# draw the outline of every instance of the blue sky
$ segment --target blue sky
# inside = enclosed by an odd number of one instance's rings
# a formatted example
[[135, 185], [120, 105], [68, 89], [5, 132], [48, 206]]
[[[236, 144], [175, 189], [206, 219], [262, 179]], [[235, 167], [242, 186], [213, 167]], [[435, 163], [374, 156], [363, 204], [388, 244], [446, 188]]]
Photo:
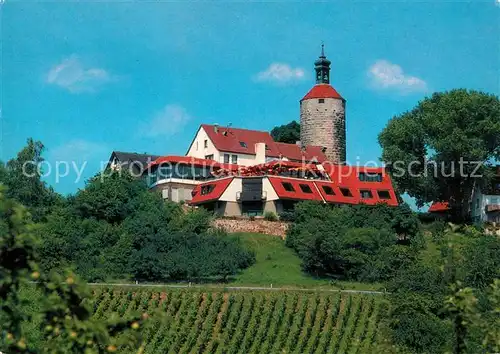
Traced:
[[[89, 177], [99, 170], [99, 161], [107, 160], [112, 150], [144, 152], [155, 154], [184, 154], [199, 124], [209, 123], [264, 130], [299, 118], [299, 101], [314, 84], [313, 63], [319, 54], [321, 41], [325, 42], [325, 51], [332, 64], [331, 83], [347, 101], [347, 137], [348, 161], [378, 160], [381, 152], [376, 137], [391, 117], [410, 109], [421, 99], [433, 92], [462, 87], [499, 94], [500, 32], [499, 7], [495, 0], [465, 3], [425, 2], [247, 3], [86, 2], [80, 3], [35, 3], [7, 0], [0, 6], [2, 57], [1, 84], [2, 132], [0, 159], [4, 161], [14, 156], [29, 136], [42, 141], [46, 147], [45, 157], [50, 162], [60, 159], [74, 161], [80, 165], [88, 160], [83, 177]], [[60, 192], [71, 193], [83, 185], [83, 180], [75, 184], [75, 172], [56, 183], [53, 174], [46, 179]]]

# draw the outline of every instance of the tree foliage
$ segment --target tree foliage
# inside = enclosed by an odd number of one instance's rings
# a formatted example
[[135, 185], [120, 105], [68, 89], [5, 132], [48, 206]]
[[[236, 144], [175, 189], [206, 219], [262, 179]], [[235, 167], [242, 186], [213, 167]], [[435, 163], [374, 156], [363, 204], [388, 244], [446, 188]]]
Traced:
[[[137, 330], [141, 325], [142, 320], [140, 316], [131, 316], [123, 320], [115, 316], [105, 321], [98, 321], [91, 318], [92, 310], [89, 303], [85, 301], [90, 295], [86, 287], [70, 272], [60, 275], [55, 273], [49, 274], [40, 272], [38, 268], [39, 257], [36, 252], [36, 245], [38, 241], [32, 232], [34, 226], [26, 209], [11, 199], [5, 197], [5, 190], [3, 187], [0, 192], [0, 348], [10, 353], [94, 353], [109, 352], [137, 346]], [[37, 287], [41, 295], [37, 299], [40, 309], [40, 313], [32, 314], [25, 311], [24, 306], [26, 305], [20, 295], [21, 287], [35, 287], [28, 282], [33, 280], [37, 281]], [[38, 318], [43, 339], [36, 347], [26, 339], [22, 324], [27, 321], [32, 321], [34, 317]]]
[[7, 197], [15, 199], [23, 205], [28, 208], [35, 222], [43, 221], [53, 206], [60, 202], [60, 196], [56, 193], [41, 180], [41, 175], [42, 171], [41, 166], [44, 160], [42, 156], [44, 148], [43, 144], [30, 138], [27, 141], [27, 145], [18, 153], [16, 157], [8, 161], [6, 165], [0, 164], [0, 182], [8, 187], [5, 192]]
[[[420, 102], [414, 109], [393, 118], [378, 137], [383, 150], [382, 158], [388, 164], [399, 193], [406, 193], [415, 198], [419, 206], [432, 201], [448, 201], [453, 210], [456, 218], [463, 219], [467, 214], [468, 201], [474, 187], [487, 183], [491, 174], [487, 166], [493, 161], [500, 159], [500, 102], [498, 97], [480, 92], [460, 89], [441, 93], [436, 93]], [[478, 163], [485, 164], [476, 171]], [[476, 178], [479, 174], [485, 178]]]
[[[414, 214], [408, 212], [407, 207], [393, 208], [383, 204], [372, 206], [361, 205], [336, 207], [310, 202], [304, 202], [297, 205], [293, 216], [294, 221], [288, 231], [286, 245], [294, 249], [302, 260], [304, 269], [315, 274], [328, 275], [355, 280], [378, 281], [391, 277], [397, 267], [401, 267], [413, 261], [420, 236], [418, 220]], [[416, 246], [408, 248], [403, 245], [408, 243]]]
[[300, 125], [297, 121], [293, 120], [293, 121], [285, 125], [278, 126], [274, 127], [271, 131], [271, 135], [276, 142], [281, 142], [285, 143], [294, 144], [298, 141], [300, 141]]
[[87, 281], [99, 281], [131, 278], [136, 280], [157, 281], [183, 280], [214, 276], [224, 278], [254, 263], [254, 255], [248, 251], [236, 240], [223, 233], [210, 229], [212, 214], [202, 209], [184, 212], [179, 204], [164, 201], [160, 195], [149, 190], [143, 181], [135, 179], [125, 171], [105, 171], [105, 174], [95, 176], [88, 183], [85, 188], [48, 216], [47, 222], [39, 228], [40, 237], [43, 241], [40, 250], [43, 260], [42, 265], [45, 270], [70, 266]]

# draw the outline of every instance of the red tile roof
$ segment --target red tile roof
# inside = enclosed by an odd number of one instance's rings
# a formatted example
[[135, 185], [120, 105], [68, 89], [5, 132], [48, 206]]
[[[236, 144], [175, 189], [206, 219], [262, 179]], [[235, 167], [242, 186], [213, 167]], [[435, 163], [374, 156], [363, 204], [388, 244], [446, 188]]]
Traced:
[[[269, 157], [285, 157], [291, 160], [301, 161], [303, 157], [307, 161], [311, 161], [315, 158], [319, 162], [325, 161], [326, 157], [319, 146], [306, 146], [303, 152], [297, 144], [276, 143], [268, 132], [235, 128], [219, 127], [215, 128], [215, 126], [206, 124], [200, 125], [205, 131], [212, 142], [219, 151], [256, 155], [255, 144], [260, 143], [264, 143], [268, 146], [265, 155]], [[240, 142], [245, 143], [246, 147], [242, 146]]]
[[[221, 197], [224, 192], [234, 179], [233, 177], [229, 177], [231, 178], [226, 178], [214, 180], [200, 184], [195, 187], [192, 192], [192, 199], [190, 203], [194, 205], [206, 202], [217, 200]], [[213, 186], [213, 189], [208, 193], [202, 195], [202, 189], [209, 186]]]
[[[267, 176], [273, 188], [276, 192], [279, 198], [287, 199], [300, 200], [312, 200], [321, 201], [323, 200], [312, 180], [300, 179]], [[306, 193], [301, 189], [300, 185], [305, 185], [309, 187], [311, 193]], [[294, 191], [289, 191], [284, 188], [284, 182], [290, 184]]]
[[[304, 150], [300, 149], [302, 148], [296, 144], [278, 143], [274, 143], [276, 144], [281, 155], [291, 160], [302, 161], [303, 157], [307, 161], [311, 161], [316, 160], [320, 163], [327, 160], [326, 155], [322, 151], [322, 147], [318, 146], [306, 146]], [[273, 156], [272, 154], [267, 156]]]
[[428, 212], [445, 212], [449, 210], [449, 203], [447, 202], [433, 202], [429, 209], [428, 208]]
[[334, 98], [343, 99], [340, 95], [331, 85], [327, 84], [317, 84], [303, 97], [301, 101], [303, 100], [317, 98]]

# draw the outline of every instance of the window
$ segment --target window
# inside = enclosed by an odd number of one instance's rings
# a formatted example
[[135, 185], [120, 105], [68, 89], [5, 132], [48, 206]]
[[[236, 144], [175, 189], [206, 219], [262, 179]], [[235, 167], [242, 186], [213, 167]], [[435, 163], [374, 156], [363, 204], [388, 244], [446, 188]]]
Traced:
[[209, 160], [213, 160], [214, 159], [214, 155], [212, 154], [208, 155], [207, 156], [206, 154], [205, 159]]
[[384, 190], [381, 190], [377, 191], [377, 193], [379, 198], [384, 200], [391, 199], [389, 191]]
[[343, 196], [346, 197], [351, 197], [353, 196], [349, 188], [340, 188], [340, 190]]
[[324, 103], [324, 99], [323, 98], [319, 98], [321, 99], [318, 99], [318, 103]]
[[206, 138], [204, 141], [204, 148], [208, 148], [208, 141]]
[[236, 155], [232, 155], [231, 158], [231, 163], [233, 164], [237, 164], [238, 160], [238, 156]]
[[362, 199], [369, 199], [373, 198], [372, 192], [369, 190], [360, 190], [360, 194]]
[[229, 163], [230, 161], [230, 155], [228, 154], [224, 154], [224, 163]]
[[239, 143], [241, 147], [246, 148], [247, 148], [247, 144], [245, 142], [241, 141]]
[[299, 184], [299, 186], [302, 191], [303, 192], [308, 194], [312, 194], [312, 191], [309, 185], [305, 184]]
[[335, 195], [334, 191], [333, 190], [330, 186], [324, 186], [326, 185], [322, 186], [323, 190], [326, 193], [324, 194], [331, 195]]
[[360, 172], [358, 178], [359, 176], [359, 180], [365, 182], [382, 182], [382, 174], [380, 173], [374, 173]]
[[270, 150], [270, 148], [266, 143], [265, 148], [265, 150], [268, 151]]
[[294, 192], [295, 190], [292, 185], [291, 183], [287, 182], [282, 182], [282, 185], [285, 190], [289, 192]]
[[209, 194], [214, 190], [215, 186], [216, 185], [210, 184], [201, 187], [201, 195], [205, 195]]

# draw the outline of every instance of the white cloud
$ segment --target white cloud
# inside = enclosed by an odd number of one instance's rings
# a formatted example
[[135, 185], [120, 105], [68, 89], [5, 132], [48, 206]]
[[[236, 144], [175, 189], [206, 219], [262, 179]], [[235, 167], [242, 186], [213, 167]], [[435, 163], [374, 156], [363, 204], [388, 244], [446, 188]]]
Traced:
[[65, 161], [69, 162], [74, 161], [87, 161], [97, 159], [107, 159], [109, 154], [111, 153], [107, 146], [101, 143], [89, 141], [81, 139], [73, 139], [48, 151], [50, 160], [54, 161]]
[[46, 79], [47, 83], [55, 85], [65, 89], [72, 93], [94, 92], [103, 85], [110, 82], [113, 79], [107, 71], [101, 68], [85, 67], [77, 56], [72, 55], [50, 69]]
[[162, 136], [170, 136], [182, 130], [185, 125], [191, 120], [191, 117], [183, 107], [175, 104], [167, 105], [160, 111], [155, 114], [150, 122], [142, 126], [141, 131], [142, 135], [151, 137]]
[[368, 73], [372, 86], [377, 89], [393, 89], [399, 91], [400, 93], [419, 92], [427, 90], [427, 83], [420, 78], [405, 74], [401, 66], [392, 63], [386, 60], [378, 60], [369, 68]]
[[305, 78], [305, 73], [304, 69], [298, 67], [296, 68], [291, 67], [289, 64], [283, 63], [272, 63], [267, 69], [259, 73], [255, 76], [255, 80], [261, 82], [287, 83], [292, 81], [296, 81], [301, 80]]

